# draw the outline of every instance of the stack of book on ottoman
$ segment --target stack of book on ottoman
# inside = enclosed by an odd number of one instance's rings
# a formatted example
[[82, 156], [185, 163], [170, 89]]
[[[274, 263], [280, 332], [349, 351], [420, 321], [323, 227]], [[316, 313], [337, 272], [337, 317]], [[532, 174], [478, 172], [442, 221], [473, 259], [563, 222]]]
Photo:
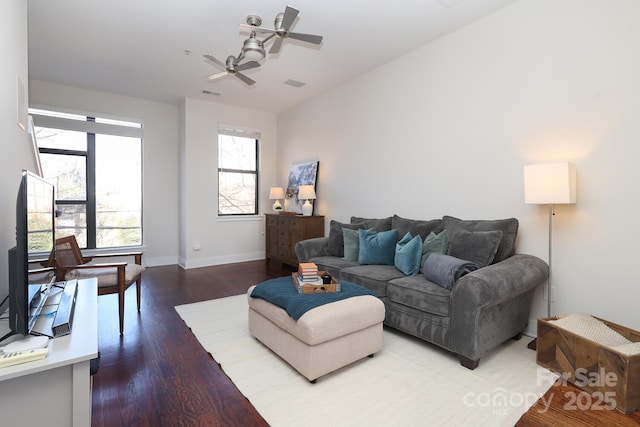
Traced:
[[322, 275], [327, 273], [323, 271], [319, 271], [317, 265], [314, 263], [299, 263], [298, 272], [292, 273], [293, 282], [299, 294], [321, 293], [328, 292], [340, 292], [340, 285], [335, 278], [329, 276], [330, 278], [330, 283], [323, 283]]

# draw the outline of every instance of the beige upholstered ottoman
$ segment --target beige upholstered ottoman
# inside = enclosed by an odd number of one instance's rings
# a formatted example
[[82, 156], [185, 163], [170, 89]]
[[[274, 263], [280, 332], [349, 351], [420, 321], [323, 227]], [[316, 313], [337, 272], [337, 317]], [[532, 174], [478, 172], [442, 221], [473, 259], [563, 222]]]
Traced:
[[302, 315], [297, 321], [290, 317], [285, 310], [263, 299], [251, 297], [254, 286], [248, 290], [249, 313], [248, 318], [249, 330], [251, 334], [312, 382], [322, 376], [367, 356], [371, 356], [382, 348], [383, 321], [385, 314], [384, 304], [377, 298], [371, 295], [358, 296], [316, 307]]

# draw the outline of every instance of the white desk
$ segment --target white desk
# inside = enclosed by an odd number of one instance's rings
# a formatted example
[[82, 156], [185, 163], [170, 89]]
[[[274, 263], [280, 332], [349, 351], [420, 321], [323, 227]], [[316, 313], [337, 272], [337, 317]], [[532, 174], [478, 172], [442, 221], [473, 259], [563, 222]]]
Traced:
[[60, 426], [71, 426], [86, 427], [91, 425], [90, 360], [97, 357], [98, 349], [97, 320], [97, 282], [94, 278], [78, 281], [78, 291], [71, 334], [50, 340], [48, 357], [44, 359], [8, 367], [0, 368], [0, 423], [4, 426], [23, 425], [55, 427]]

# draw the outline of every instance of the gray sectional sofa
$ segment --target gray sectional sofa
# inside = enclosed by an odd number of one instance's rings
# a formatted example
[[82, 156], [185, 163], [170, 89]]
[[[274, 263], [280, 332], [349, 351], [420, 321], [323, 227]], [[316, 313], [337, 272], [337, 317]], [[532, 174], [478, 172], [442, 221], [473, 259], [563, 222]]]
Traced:
[[[364, 286], [376, 292], [386, 307], [385, 325], [408, 333], [457, 354], [462, 365], [470, 369], [476, 369], [481, 357], [511, 338], [519, 338], [528, 324], [530, 308], [535, 288], [548, 278], [548, 265], [536, 256], [515, 253], [515, 243], [518, 227], [517, 219], [467, 221], [449, 216], [432, 220], [413, 220], [395, 216], [380, 219], [352, 217], [349, 224], [331, 220], [329, 236], [301, 241], [296, 244], [295, 251], [300, 262], [313, 262], [337, 278]], [[369, 237], [384, 239], [392, 234], [395, 239], [395, 261], [371, 262]], [[401, 248], [399, 241], [408, 241], [411, 236], [413, 243], [420, 243], [419, 271], [407, 271], [404, 265], [398, 265]], [[357, 231], [360, 247], [354, 250], [354, 235]], [[467, 267], [453, 272], [460, 265]]]

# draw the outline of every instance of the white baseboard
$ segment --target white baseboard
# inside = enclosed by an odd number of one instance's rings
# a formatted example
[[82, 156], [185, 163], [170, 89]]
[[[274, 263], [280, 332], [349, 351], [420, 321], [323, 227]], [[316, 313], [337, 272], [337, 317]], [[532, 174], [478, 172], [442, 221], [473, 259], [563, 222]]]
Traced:
[[143, 254], [143, 261], [144, 265], [148, 267], [152, 267], [170, 265], [174, 265], [179, 263], [178, 257], [145, 257]]
[[197, 268], [218, 265], [227, 264], [265, 259], [265, 251], [260, 252], [214, 257], [195, 259], [186, 260], [183, 258], [179, 259], [178, 263], [182, 268], [187, 269]]
[[528, 324], [528, 325], [524, 332], [524, 335], [534, 338], [537, 337], [537, 318], [536, 318], [531, 319], [530, 317]]

